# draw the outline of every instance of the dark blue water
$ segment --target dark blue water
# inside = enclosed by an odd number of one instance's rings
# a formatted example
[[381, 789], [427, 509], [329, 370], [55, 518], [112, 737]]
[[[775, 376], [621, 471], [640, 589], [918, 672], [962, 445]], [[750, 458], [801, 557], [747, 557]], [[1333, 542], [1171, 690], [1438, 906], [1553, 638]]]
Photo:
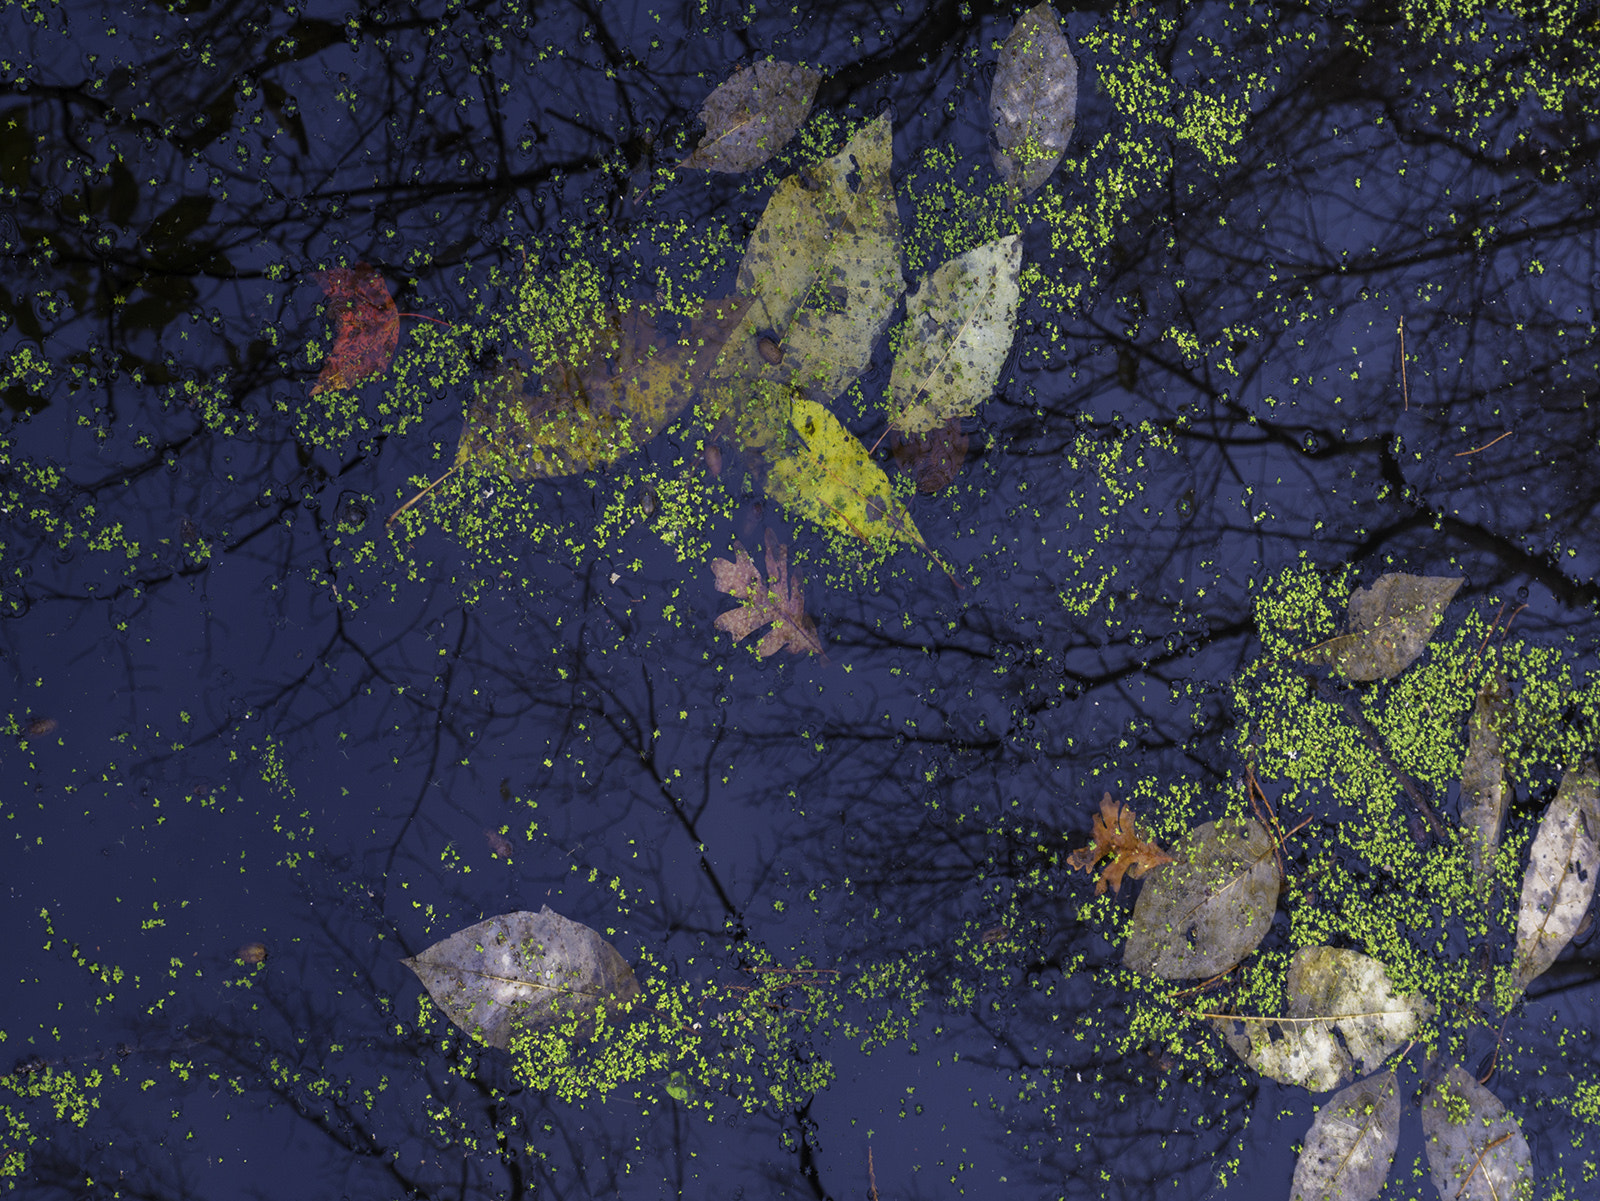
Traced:
[[[1318, 1099], [1229, 1062], [1199, 1023], [1169, 1041], [1129, 1033], [1118, 954], [1084, 913], [1093, 889], [1062, 866], [1106, 790], [1237, 780], [1230, 678], [1259, 654], [1255, 599], [1294, 565], [1465, 575], [1449, 625], [1517, 607], [1515, 635], [1593, 666], [1596, 628], [1596, 31], [1504, 15], [1437, 26], [1385, 6], [1144, 5], [1060, 11], [1081, 71], [1077, 129], [1064, 166], [1020, 217], [996, 205], [987, 98], [1014, 10], [992, 5], [477, 4], [108, 6], [11, 4], [0, 19], [1, 640], [8, 725], [0, 749], [0, 867], [7, 949], [0, 993], [0, 1180], [29, 1196], [696, 1196], [1283, 1197]], [[1015, 342], [995, 394], [963, 425], [970, 445], [954, 484], [906, 503], [948, 576], [907, 548], [866, 569], [804, 518], [762, 497], [757, 454], [727, 442], [718, 496], [675, 544], [658, 536], [654, 490], [705, 450], [678, 426], [631, 459], [577, 478], [516, 483], [403, 531], [384, 518], [452, 460], [471, 383], [367, 383], [348, 409], [310, 395], [331, 336], [318, 271], [371, 263], [404, 312], [483, 329], [520, 279], [596, 262], [609, 298], [725, 294], [774, 186], [881, 112], [893, 118], [893, 175], [913, 278], [962, 245], [1016, 229], [1029, 267]], [[822, 969], [768, 1065], [831, 1062], [832, 1083], [746, 1111], [733, 1096], [659, 1072], [603, 1098], [560, 1099], [418, 1011], [419, 987], [399, 959], [491, 914], [546, 906], [600, 931], [626, 956], [733, 1004], [767, 964]], [[1545, 1196], [1586, 1196], [1596, 1014], [1587, 933], [1508, 1021], [1492, 1085], [1523, 1121]], [[808, 133], [746, 175], [675, 172], [704, 97], [739, 63], [772, 55], [825, 73]], [[792, 550], [827, 657], [757, 656], [712, 624], [728, 607], [708, 564], [772, 530]], [[836, 411], [866, 446], [883, 433], [888, 343]], [[1413, 1110], [1384, 1197], [1433, 1197]], [[1549, 791], [1522, 785], [1510, 821], [1528, 837]], [[403, 316], [396, 372], [438, 324]], [[1424, 1084], [1421, 1051], [1402, 1070], [1409, 1097]], [[472, 370], [488, 373], [508, 347], [485, 343]]]

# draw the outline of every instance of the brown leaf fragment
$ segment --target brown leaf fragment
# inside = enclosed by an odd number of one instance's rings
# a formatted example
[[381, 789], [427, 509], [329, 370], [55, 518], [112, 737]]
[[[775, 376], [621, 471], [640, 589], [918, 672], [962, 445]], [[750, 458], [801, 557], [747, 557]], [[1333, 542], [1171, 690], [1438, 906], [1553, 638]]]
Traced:
[[1108, 791], [1103, 796], [1100, 813], [1093, 818], [1092, 844], [1074, 851], [1068, 857], [1068, 867], [1092, 872], [1100, 860], [1108, 855], [1113, 858], [1101, 869], [1095, 894], [1103, 894], [1109, 884], [1118, 893], [1125, 873], [1138, 879], [1151, 869], [1175, 860], [1154, 844], [1141, 839], [1137, 832], [1133, 810], [1114, 801]]
[[313, 397], [326, 390], [343, 390], [386, 371], [398, 346], [400, 315], [381, 272], [362, 262], [351, 268], [337, 268], [318, 273], [316, 278], [327, 299], [328, 314], [335, 320], [334, 342], [310, 393]]
[[777, 543], [774, 533], [766, 531], [766, 583], [762, 580], [751, 557], [735, 539], [735, 560], [714, 559], [711, 564], [716, 588], [739, 601], [739, 607], [717, 616], [715, 627], [731, 634], [736, 642], [747, 637], [763, 626], [772, 624], [755, 649], [763, 659], [785, 648], [792, 653], [823, 654], [823, 645], [811, 619], [804, 613], [803, 576], [789, 574], [787, 562], [788, 545]]
[[789, 62], [761, 61], [739, 69], [710, 94], [699, 113], [707, 132], [696, 150], [684, 159], [680, 166], [729, 173], [743, 172], [764, 163], [786, 144], [808, 115], [822, 75], [817, 71]]
[[919, 492], [926, 494], [936, 493], [954, 481], [961, 469], [968, 451], [969, 439], [961, 427], [961, 418], [956, 417], [924, 435], [906, 436], [895, 430], [891, 435], [891, 453], [897, 465], [912, 476]]

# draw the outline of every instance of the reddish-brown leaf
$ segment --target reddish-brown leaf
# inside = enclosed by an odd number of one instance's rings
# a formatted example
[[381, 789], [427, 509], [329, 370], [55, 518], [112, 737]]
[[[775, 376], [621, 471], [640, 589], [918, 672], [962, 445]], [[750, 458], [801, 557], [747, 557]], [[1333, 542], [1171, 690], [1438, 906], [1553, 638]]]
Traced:
[[789, 576], [786, 545], [779, 545], [770, 529], [766, 534], [766, 564], [767, 580], [764, 584], [750, 556], [736, 539], [734, 561], [714, 559], [711, 564], [716, 588], [740, 601], [739, 607], [719, 615], [714, 625], [739, 641], [770, 622], [772, 627], [757, 645], [757, 653], [765, 659], [783, 648], [793, 653], [823, 654], [823, 646], [812, 621], [804, 612], [802, 576]]
[[1096, 886], [1096, 895], [1103, 894], [1109, 884], [1118, 893], [1125, 873], [1139, 879], [1150, 869], [1175, 860], [1156, 846], [1138, 837], [1133, 810], [1116, 802], [1108, 791], [1101, 801], [1101, 812], [1094, 816], [1091, 845], [1072, 851], [1067, 860], [1069, 867], [1092, 872], [1100, 860], [1108, 855], [1112, 858], [1101, 870]]
[[953, 481], [959, 473], [968, 450], [968, 436], [961, 428], [961, 418], [957, 417], [923, 435], [907, 437], [896, 430], [892, 436], [892, 454], [897, 465], [911, 474], [919, 491], [925, 494], [936, 493]]
[[350, 268], [335, 268], [318, 274], [317, 279], [324, 292], [336, 324], [333, 346], [311, 390], [312, 397], [325, 390], [342, 390], [386, 371], [399, 343], [399, 313], [381, 273], [370, 265], [359, 264]]

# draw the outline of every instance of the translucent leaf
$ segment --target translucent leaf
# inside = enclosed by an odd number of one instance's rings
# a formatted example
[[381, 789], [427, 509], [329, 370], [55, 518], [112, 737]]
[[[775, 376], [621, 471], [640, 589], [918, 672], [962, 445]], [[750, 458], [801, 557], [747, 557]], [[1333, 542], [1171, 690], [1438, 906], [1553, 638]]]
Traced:
[[902, 541], [927, 551], [926, 543], [901, 502], [895, 497], [888, 476], [872, 461], [864, 446], [823, 405], [799, 397], [793, 402], [790, 437], [768, 449], [769, 467], [765, 486], [769, 496], [815, 522], [868, 541]]
[[960, 419], [954, 419], [924, 435], [910, 436], [892, 432], [889, 443], [892, 457], [898, 466], [912, 476], [919, 492], [926, 494], [936, 493], [951, 483], [959, 474], [968, 451], [969, 437], [962, 429]]
[[1308, 1133], [1295, 1170], [1290, 1196], [1292, 1201], [1373, 1201], [1383, 1188], [1398, 1141], [1400, 1109], [1397, 1081], [1391, 1070], [1351, 1085], [1322, 1105]]
[[891, 381], [895, 428], [913, 436], [928, 433], [953, 418], [972, 414], [993, 390], [1012, 343], [1017, 311], [1022, 250], [1019, 236], [1011, 235], [977, 247], [937, 268], [907, 300], [907, 318], [904, 343], [895, 360]]
[[515, 1028], [536, 1029], [593, 1013], [602, 1004], [620, 1008], [630, 1003], [639, 991], [632, 970], [617, 951], [592, 929], [558, 915], [545, 906], [539, 912], [517, 911], [491, 918], [456, 933], [404, 961], [455, 1025], [493, 1047], [505, 1049]]
[[1422, 1116], [1430, 1174], [1442, 1201], [1524, 1201], [1532, 1196], [1534, 1183], [1530, 1148], [1516, 1121], [1493, 1094], [1459, 1066], [1455, 1066], [1429, 1091], [1422, 1104]]
[[707, 384], [726, 339], [739, 327], [747, 302], [742, 298], [706, 302], [698, 319], [676, 335], [660, 333], [652, 308], [641, 305], [624, 314], [612, 311], [606, 324], [572, 348], [572, 358], [551, 365], [536, 383], [515, 362], [508, 362], [494, 378], [483, 385], [470, 408], [455, 460], [458, 467], [469, 462], [490, 473], [513, 479], [556, 477], [605, 466], [639, 449], [675, 419]]
[[1251, 819], [1206, 823], [1194, 829], [1173, 851], [1176, 862], [1160, 867], [1147, 879], [1134, 910], [1123, 960], [1131, 970], [1168, 979], [1211, 977], [1229, 969], [1256, 948], [1270, 926], [1282, 884], [1273, 838], [1263, 825]]
[[1288, 1014], [1274, 1017], [1223, 1016], [1217, 1021], [1234, 1052], [1262, 1074], [1283, 1083], [1301, 1085], [1312, 1091], [1329, 1091], [1352, 1079], [1356, 1062], [1368, 1073], [1411, 1038], [1432, 1008], [1421, 995], [1397, 996], [1383, 964], [1357, 951], [1322, 946], [1302, 948], [1293, 958], [1287, 980]]
[[860, 129], [840, 153], [806, 174], [781, 180], [751, 239], [738, 274], [740, 292], [751, 297], [751, 336], [742, 339], [740, 369], [744, 373], [794, 384], [815, 400], [836, 397], [871, 361], [871, 352], [904, 286], [900, 268], [900, 227], [891, 178], [892, 136], [888, 116], [880, 116]]
[[1379, 577], [1370, 588], [1356, 590], [1349, 603], [1347, 617], [1349, 632], [1311, 649], [1307, 657], [1311, 662], [1332, 665], [1352, 680], [1361, 682], [1396, 676], [1417, 659], [1442, 618], [1443, 611], [1463, 582], [1462, 577], [1424, 577], [1392, 572]]
[[1479, 692], [1469, 724], [1468, 749], [1461, 774], [1462, 835], [1469, 857], [1474, 881], [1481, 895], [1486, 898], [1493, 877], [1494, 861], [1507, 802], [1500, 725], [1504, 703], [1498, 687], [1489, 687]]
[[991, 150], [996, 169], [1011, 188], [1014, 199], [1027, 196], [1054, 174], [1074, 130], [1078, 85], [1078, 70], [1052, 4], [1046, 2], [1023, 15], [1002, 47], [990, 98], [990, 114], [997, 146]]
[[809, 113], [821, 76], [818, 72], [790, 62], [761, 61], [741, 68], [713, 91], [698, 114], [707, 130], [697, 149], [682, 161], [681, 166], [730, 173], [747, 171], [767, 161], [790, 139]]
[[1533, 841], [1519, 909], [1514, 971], [1521, 988], [1549, 968], [1574, 935], [1593, 898], [1600, 855], [1600, 783], [1592, 759], [1578, 771], [1566, 773]]

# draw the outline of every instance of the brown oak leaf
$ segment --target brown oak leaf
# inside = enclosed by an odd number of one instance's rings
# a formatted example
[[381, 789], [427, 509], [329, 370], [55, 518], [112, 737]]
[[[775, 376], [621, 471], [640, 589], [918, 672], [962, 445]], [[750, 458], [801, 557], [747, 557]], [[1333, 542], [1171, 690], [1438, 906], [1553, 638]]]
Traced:
[[715, 627], [731, 634], [737, 642], [770, 622], [771, 627], [755, 648], [763, 659], [785, 648], [792, 653], [823, 654], [823, 645], [811, 619], [804, 613], [802, 576], [789, 574], [787, 562], [788, 545], [779, 545], [770, 529], [765, 533], [767, 582], [763, 582], [752, 559], [736, 538], [734, 560], [714, 559], [711, 564], [716, 588], [739, 601], [739, 607], [718, 615]]
[[341, 390], [386, 371], [398, 346], [400, 315], [382, 274], [372, 266], [362, 263], [350, 268], [337, 268], [318, 273], [317, 279], [328, 301], [328, 310], [336, 320], [334, 342], [311, 390], [312, 397], [325, 390]]
[[1102, 799], [1100, 813], [1093, 818], [1092, 844], [1072, 852], [1067, 859], [1068, 867], [1092, 872], [1099, 861], [1108, 855], [1113, 857], [1101, 870], [1095, 894], [1103, 894], [1108, 884], [1118, 893], [1125, 873], [1138, 879], [1151, 869], [1175, 860], [1153, 844], [1142, 840], [1137, 833], [1133, 810], [1114, 801], [1108, 791]]

